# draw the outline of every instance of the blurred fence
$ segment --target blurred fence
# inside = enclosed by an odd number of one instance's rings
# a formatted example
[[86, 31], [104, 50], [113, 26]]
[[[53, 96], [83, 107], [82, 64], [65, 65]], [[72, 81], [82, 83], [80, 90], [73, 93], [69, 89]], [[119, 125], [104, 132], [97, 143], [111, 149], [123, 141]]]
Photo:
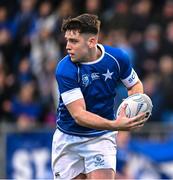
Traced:
[[[15, 179], [52, 179], [51, 164], [50, 162], [51, 158], [51, 148], [52, 136], [55, 129], [40, 128], [25, 132], [17, 131], [15, 127], [8, 124], [1, 124], [0, 129], [0, 173], [0, 178]], [[162, 179], [162, 178], [166, 179], [173, 178], [173, 125], [155, 124], [147, 123], [144, 128], [139, 131], [133, 132], [130, 137], [130, 141], [127, 141], [125, 145], [119, 148], [118, 159], [118, 169], [120, 162], [124, 161], [122, 168], [127, 165], [132, 176], [136, 179], [155, 178]], [[124, 159], [124, 151], [128, 157], [127, 159]], [[123, 156], [120, 156], [122, 152]]]

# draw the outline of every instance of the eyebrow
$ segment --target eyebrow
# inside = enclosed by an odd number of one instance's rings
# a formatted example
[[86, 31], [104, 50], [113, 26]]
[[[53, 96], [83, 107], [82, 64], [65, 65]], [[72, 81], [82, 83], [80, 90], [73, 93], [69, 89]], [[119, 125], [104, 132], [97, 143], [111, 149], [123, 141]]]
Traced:
[[74, 37], [67, 38], [69, 37], [65, 36], [66, 41], [67, 39], [70, 40], [78, 40], [78, 38], [72, 38]]

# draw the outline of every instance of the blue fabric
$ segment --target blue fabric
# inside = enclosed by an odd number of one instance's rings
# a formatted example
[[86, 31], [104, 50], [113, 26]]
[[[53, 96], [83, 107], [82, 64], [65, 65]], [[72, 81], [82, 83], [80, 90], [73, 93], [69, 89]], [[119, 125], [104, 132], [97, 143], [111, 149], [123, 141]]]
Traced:
[[[84, 97], [86, 104], [86, 109], [90, 112], [92, 112], [110, 120], [115, 119], [115, 103], [116, 105], [115, 99], [117, 92], [117, 87], [119, 84], [119, 80], [127, 78], [131, 73], [132, 69], [128, 55], [123, 51], [117, 48], [113, 48], [108, 46], [104, 46], [105, 52], [103, 58], [99, 61], [95, 63], [89, 64], [76, 64], [71, 61], [70, 56], [66, 56], [65, 58], [61, 60], [57, 67], [56, 72], [56, 78], [58, 83], [60, 94], [71, 90], [75, 88], [80, 88]], [[57, 125], [61, 131], [66, 132], [64, 133], [71, 134], [81, 136], [87, 136], [89, 137], [101, 135], [109, 131], [101, 131], [80, 126], [76, 123], [67, 110], [60, 96], [60, 102], [58, 110]], [[104, 75], [108, 73], [112, 74], [110, 78], [106, 78]]]

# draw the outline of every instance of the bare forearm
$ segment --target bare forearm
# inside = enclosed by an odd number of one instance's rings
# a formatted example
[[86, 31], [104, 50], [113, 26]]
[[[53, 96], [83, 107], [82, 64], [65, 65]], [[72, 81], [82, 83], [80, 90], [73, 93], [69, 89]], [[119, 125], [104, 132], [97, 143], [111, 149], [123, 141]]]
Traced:
[[73, 117], [76, 121], [76, 123], [82, 126], [95, 129], [104, 130], [118, 130], [113, 126], [113, 122], [110, 120], [103, 118], [100, 116], [92, 113], [85, 110], [81, 110], [79, 114], [79, 111], [77, 115]]
[[143, 89], [143, 85], [141, 81], [138, 81], [132, 88], [128, 89], [128, 94], [129, 96], [133, 94], [139, 93], [143, 93], [144, 92]]
[[136, 116], [132, 118], [127, 118], [125, 114], [125, 107], [122, 109], [124, 109], [117, 118], [116, 120], [112, 120], [112, 121], [101, 117], [97, 115], [92, 113], [85, 110], [80, 111], [77, 116], [73, 117], [76, 121], [76, 123], [82, 126], [95, 129], [102, 130], [110, 130], [115, 131], [120, 130], [124, 131], [131, 130], [138, 127], [138, 128], [143, 126], [143, 125], [146, 120], [144, 119], [145, 115], [144, 113], [143, 115], [141, 114]]
[[145, 118], [145, 114], [141, 115], [138, 115], [132, 118], [130, 118], [126, 117], [125, 112], [126, 106], [124, 106], [120, 112], [120, 113], [116, 120], [109, 120], [102, 117], [98, 115], [93, 113], [86, 110], [85, 106], [84, 99], [80, 99], [71, 103], [66, 106], [72, 116], [76, 122], [78, 124], [84, 127], [101, 130], [111, 130], [115, 131], [120, 130], [129, 130], [133, 129], [137, 127], [141, 127], [145, 121], [144, 116]]

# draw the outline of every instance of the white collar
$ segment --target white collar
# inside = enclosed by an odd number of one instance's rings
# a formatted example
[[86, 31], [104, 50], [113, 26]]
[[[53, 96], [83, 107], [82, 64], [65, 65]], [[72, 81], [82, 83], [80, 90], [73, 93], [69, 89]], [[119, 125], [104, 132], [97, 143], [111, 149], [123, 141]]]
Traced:
[[82, 62], [79, 64], [84, 64], [88, 65], [97, 63], [102, 60], [103, 57], [105, 53], [105, 50], [102, 44], [98, 44], [96, 45], [100, 48], [101, 52], [101, 56], [97, 59], [93, 61], [89, 62]]

